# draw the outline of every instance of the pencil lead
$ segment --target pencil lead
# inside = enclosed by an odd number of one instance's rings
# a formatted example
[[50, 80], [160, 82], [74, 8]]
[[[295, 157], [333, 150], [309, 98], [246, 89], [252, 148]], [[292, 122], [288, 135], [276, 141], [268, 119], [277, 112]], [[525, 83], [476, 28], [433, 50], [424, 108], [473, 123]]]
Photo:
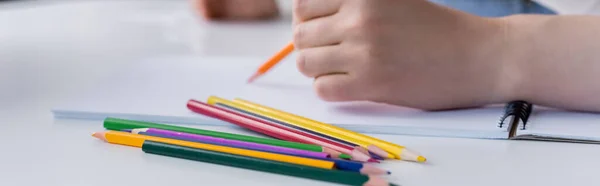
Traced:
[[366, 161], [369, 162], [379, 163], [381, 162], [375, 159], [371, 158]]
[[411, 161], [420, 162], [424, 162], [428, 160], [423, 156], [409, 149], [405, 148], [400, 152], [399, 159], [407, 160]]
[[377, 160], [384, 160], [386, 159], [374, 153], [370, 152], [369, 153], [368, 155]]
[[425, 162], [426, 160], [426, 158], [422, 156], [418, 156], [417, 159], [418, 162]]
[[261, 74], [260, 73], [256, 73], [250, 77], [247, 81], [247, 83], [251, 83], [258, 78]]

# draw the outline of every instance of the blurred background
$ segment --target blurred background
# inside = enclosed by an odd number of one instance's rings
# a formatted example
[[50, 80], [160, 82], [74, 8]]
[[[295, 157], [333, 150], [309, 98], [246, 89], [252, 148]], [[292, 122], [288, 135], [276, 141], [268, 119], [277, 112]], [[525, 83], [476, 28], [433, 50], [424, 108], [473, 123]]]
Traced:
[[[202, 18], [194, 8], [190, 0], [0, 0], [0, 89], [0, 102], [10, 105], [2, 108], [11, 108], [21, 101], [13, 97], [26, 97], [37, 104], [48, 106], [78, 89], [93, 85], [95, 80], [109, 75], [120, 66], [148, 58], [169, 55], [222, 56], [248, 56], [266, 58], [286, 44], [291, 39], [291, 0], [279, 0], [280, 17], [266, 21], [232, 21], [228, 22], [208, 21]], [[437, 3], [449, 6], [482, 16], [502, 16], [517, 13], [551, 13], [553, 12], [528, 0], [431, 0]]]

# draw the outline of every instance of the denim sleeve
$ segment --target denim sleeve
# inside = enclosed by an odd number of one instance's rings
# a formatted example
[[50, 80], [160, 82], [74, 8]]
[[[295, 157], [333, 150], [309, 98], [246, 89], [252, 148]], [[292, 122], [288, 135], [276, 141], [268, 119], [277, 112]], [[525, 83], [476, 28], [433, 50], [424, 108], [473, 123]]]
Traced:
[[556, 14], [553, 11], [541, 5], [530, 0], [429, 0], [432, 2], [449, 7], [466, 12], [477, 15], [487, 17], [499, 17], [511, 15], [516, 14]]

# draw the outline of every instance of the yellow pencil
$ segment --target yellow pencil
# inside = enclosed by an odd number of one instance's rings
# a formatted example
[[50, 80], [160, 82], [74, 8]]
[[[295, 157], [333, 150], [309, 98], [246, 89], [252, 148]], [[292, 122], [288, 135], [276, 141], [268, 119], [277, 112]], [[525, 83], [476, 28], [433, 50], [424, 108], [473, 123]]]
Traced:
[[368, 150], [376, 152], [377, 150], [372, 149], [370, 145], [374, 145], [377, 147], [381, 148], [391, 154], [393, 158], [412, 161], [422, 162], [426, 161], [426, 158], [413, 151], [410, 150], [405, 147], [355, 132], [328, 124], [320, 122], [307, 118], [282, 111], [238, 98], [235, 98], [233, 102], [256, 111], [260, 111], [262, 114], [277, 117], [299, 127], [300, 127], [331, 136], [357, 144], [368, 149]]
[[150, 136], [128, 133], [129, 132], [111, 131], [105, 131], [103, 132], [97, 132], [91, 135], [97, 138], [110, 143], [123, 145], [137, 147], [142, 147], [145, 140], [183, 146], [188, 147], [220, 152], [251, 157], [276, 161], [308, 166], [326, 169], [334, 169], [334, 162], [300, 157], [266, 152], [243, 149], [230, 147], [207, 144], [173, 139]]

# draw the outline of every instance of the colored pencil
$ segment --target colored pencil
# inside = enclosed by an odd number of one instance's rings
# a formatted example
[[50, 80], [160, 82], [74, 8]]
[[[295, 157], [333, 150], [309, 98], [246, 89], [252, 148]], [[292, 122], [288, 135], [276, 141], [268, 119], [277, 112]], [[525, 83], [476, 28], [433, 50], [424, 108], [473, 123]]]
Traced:
[[147, 153], [190, 160], [228, 166], [263, 172], [278, 174], [328, 182], [333, 183], [348, 185], [379, 186], [386, 186], [395, 185], [379, 177], [370, 175], [364, 175], [353, 172], [323, 169], [287, 163], [236, 155], [216, 152], [163, 143], [151, 141], [145, 141], [142, 146], [142, 150]]
[[294, 50], [294, 46], [291, 42], [273, 56], [267, 61], [258, 68], [254, 75], [253, 75], [248, 79], [248, 83], [250, 83], [267, 72], [289, 54]]
[[[236, 107], [230, 101], [214, 96], [212, 96], [208, 99], [216, 103], [213, 105], [223, 108], [234, 111], [259, 120], [267, 121], [267, 123], [279, 128], [286, 130], [315, 139], [315, 138], [319, 138], [322, 140], [330, 141], [334, 144], [338, 146], [345, 146], [345, 148], [352, 150], [356, 148], [363, 148], [354, 144], [343, 141], [318, 133], [308, 130], [289, 124], [284, 121], [278, 120], [252, 112], [247, 111], [240, 108]], [[376, 154], [371, 153], [367, 151], [363, 151], [363, 149], [358, 149], [363, 153], [372, 157], [376, 159], [383, 160], [383, 158]]]
[[[202, 138], [198, 138], [191, 134], [184, 133], [184, 135], [179, 134], [179, 132], [175, 132], [166, 130], [156, 129], [149, 129], [147, 128], [143, 129], [139, 129], [127, 130], [134, 134], [148, 135], [152, 136], [159, 137], [188, 141], [205, 143], [233, 147], [270, 152], [290, 155], [310, 158], [317, 159], [334, 162], [334, 167], [342, 170], [349, 171], [358, 172], [362, 174], [377, 175], [384, 174], [390, 174], [390, 172], [378, 168], [372, 165], [366, 164], [350, 161], [345, 160], [328, 158], [328, 154], [324, 153], [313, 155], [301, 153], [287, 152], [284, 150], [276, 150], [256, 148], [257, 149], [247, 147], [250, 145], [231, 146], [232, 143], [223, 143], [219, 144], [211, 143], [216, 141], [209, 140], [205, 140]], [[318, 153], [320, 152], [305, 151], [312, 153]], [[291, 150], [297, 150], [296, 148]], [[224, 139], [216, 138], [222, 140]]]
[[252, 157], [295, 164], [327, 169], [334, 169], [334, 164], [333, 162], [316, 159], [293, 156], [273, 153], [251, 150], [230, 147], [187, 141], [165, 138], [143, 135], [129, 133], [118, 131], [104, 131], [102, 132], [97, 132], [91, 135], [109, 143], [137, 147], [141, 147], [144, 142], [148, 140], [164, 143], [189, 147], [232, 154]]
[[[352, 142], [366, 148], [370, 151], [385, 157], [391, 157], [404, 160], [422, 162], [426, 161], [426, 158], [413, 151], [410, 150], [405, 147], [365, 135], [339, 127], [317, 121], [282, 111], [262, 105], [238, 98], [237, 98], [232, 101], [240, 104], [257, 111], [264, 115], [268, 115], [287, 121], [290, 123], [300, 127], [330, 136], [335, 136], [335, 137], [343, 140]], [[387, 156], [383, 155], [387, 154]]]
[[350, 154], [353, 160], [367, 162], [378, 162], [362, 152], [354, 149], [348, 149], [342, 146], [339, 146], [329, 141], [320, 140], [319, 138], [312, 138], [279, 128], [267, 124], [268, 122], [264, 121], [260, 121], [250, 117], [234, 112], [198, 101], [192, 99], [188, 101], [187, 106], [191, 111], [228, 122], [245, 128], [283, 140], [314, 144], [329, 148], [343, 153]]
[[121, 131], [125, 129], [146, 128], [154, 128], [175, 131], [221, 138], [257, 143], [277, 146], [319, 152], [324, 152], [330, 154], [331, 157], [337, 157], [350, 160], [351, 156], [347, 154], [342, 154], [336, 151], [316, 145], [293, 142], [275, 139], [258, 137], [222, 132], [193, 128], [170, 125], [141, 121], [130, 120], [117, 118], [107, 117], [103, 123], [105, 129], [112, 130]]
[[290, 155], [305, 157], [310, 158], [328, 158], [328, 153], [309, 151], [303, 150], [269, 145], [247, 142], [213, 137], [193, 134], [173, 131], [160, 129], [150, 128], [141, 128], [139, 129], [133, 129], [130, 133], [138, 134], [143, 133], [143, 135], [150, 135], [181, 140], [213, 144], [238, 148], [276, 153]]

